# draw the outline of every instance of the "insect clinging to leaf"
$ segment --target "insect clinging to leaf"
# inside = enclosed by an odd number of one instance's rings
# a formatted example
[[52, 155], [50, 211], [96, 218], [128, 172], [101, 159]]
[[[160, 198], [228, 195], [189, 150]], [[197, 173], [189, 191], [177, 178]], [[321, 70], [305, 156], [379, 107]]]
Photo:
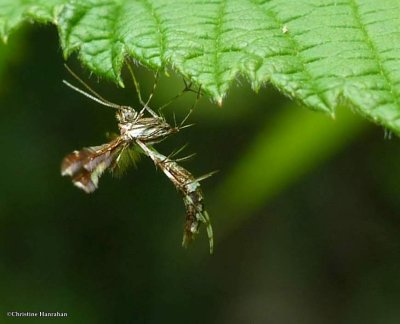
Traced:
[[204, 208], [202, 192], [200, 186], [200, 181], [212, 175], [212, 173], [196, 178], [187, 170], [177, 163], [183, 159], [174, 159], [170, 156], [165, 156], [154, 149], [153, 145], [162, 141], [171, 135], [189, 126], [184, 124], [200, 98], [201, 88], [195, 91], [185, 81], [185, 89], [163, 106], [159, 110], [170, 104], [175, 99], [184, 93], [190, 91], [197, 93], [197, 99], [180, 125], [171, 126], [162, 115], [157, 113], [149, 107], [157, 82], [157, 76], [153, 87], [153, 91], [145, 103], [142, 99], [139, 85], [131, 67], [128, 63], [128, 68], [135, 86], [139, 101], [142, 106], [139, 111], [130, 106], [116, 104], [105, 99], [90, 87], [67, 66], [65, 67], [69, 72], [88, 92], [81, 89], [64, 80], [64, 84], [94, 101], [102, 105], [116, 110], [116, 117], [118, 124], [119, 134], [108, 143], [97, 146], [93, 146], [73, 151], [62, 160], [61, 171], [62, 176], [71, 176], [73, 184], [87, 193], [92, 193], [98, 188], [100, 176], [106, 171], [118, 169], [120, 161], [124, 154], [133, 147], [140, 149], [142, 153], [151, 159], [154, 163], [170, 180], [183, 197], [186, 213], [186, 218], [182, 245], [187, 246], [198, 232], [200, 224], [205, 224], [210, 246], [210, 254], [213, 250], [213, 233], [208, 213]]

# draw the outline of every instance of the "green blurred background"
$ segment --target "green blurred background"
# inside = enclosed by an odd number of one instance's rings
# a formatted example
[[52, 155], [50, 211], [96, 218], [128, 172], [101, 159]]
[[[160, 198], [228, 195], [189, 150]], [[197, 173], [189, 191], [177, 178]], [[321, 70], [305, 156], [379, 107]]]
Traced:
[[[62, 79], [72, 80], [63, 67], [62, 54], [54, 27], [30, 27], [14, 34], [7, 45], [0, 45], [0, 145], [1, 149], [0, 230], [0, 322], [145, 323], [400, 323], [400, 144], [397, 136], [389, 139], [383, 130], [364, 121], [347, 109], [339, 109], [335, 120], [298, 106], [268, 86], [255, 95], [244, 80], [237, 80], [221, 108], [203, 97], [190, 121], [196, 124], [156, 146], [164, 155], [188, 142], [186, 153], [197, 152], [197, 156], [184, 165], [197, 176], [218, 169], [218, 174], [203, 183], [206, 206], [213, 220], [216, 243], [214, 256], [208, 255], [208, 244], [204, 229], [189, 249], [180, 248], [185, 207], [180, 196], [162, 173], [145, 157], [120, 180], [105, 174], [96, 193], [88, 195], [72, 186], [70, 179], [60, 177], [60, 162], [65, 155], [75, 149], [106, 142], [106, 132], [116, 131], [115, 114], [62, 85]], [[136, 97], [126, 76], [126, 89], [119, 89], [112, 83], [92, 77], [73, 57], [68, 64], [109, 100], [137, 106]], [[162, 77], [152, 107], [160, 106], [180, 91], [183, 85], [181, 77]], [[33, 312], [67, 312], [70, 317], [47, 320], [28, 318], [5, 318], [6, 311]], [[180, 121], [195, 98], [189, 94], [167, 109], [166, 116], [171, 121], [173, 111]], [[143, 68], [136, 67], [143, 91], [149, 93], [153, 74]]]

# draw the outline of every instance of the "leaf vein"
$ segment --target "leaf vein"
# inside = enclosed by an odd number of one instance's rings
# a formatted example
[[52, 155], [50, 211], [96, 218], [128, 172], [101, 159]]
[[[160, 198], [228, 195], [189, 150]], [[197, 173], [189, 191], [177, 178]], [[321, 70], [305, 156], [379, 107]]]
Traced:
[[154, 21], [157, 29], [159, 46], [160, 53], [159, 54], [161, 62], [161, 63], [165, 63], [166, 43], [167, 43], [163, 25], [160, 15], [156, 12], [156, 8], [155, 7], [150, 1], [146, 0], [142, 0], [142, 2], [147, 9], [150, 13], [153, 18]]
[[[310, 84], [312, 89], [316, 95], [319, 100], [323, 110], [327, 111], [331, 111], [330, 105], [326, 100], [320, 93], [318, 86], [315, 81], [315, 79], [312, 75], [310, 71], [308, 70], [307, 65], [302, 56], [302, 52], [298, 42], [290, 32], [283, 34], [291, 45], [291, 47], [293, 50], [294, 54], [293, 56], [297, 58], [298, 63], [300, 64], [301, 68], [303, 74]], [[263, 8], [264, 14], [271, 18], [275, 22], [277, 26], [283, 26], [288, 22], [279, 19], [277, 14], [272, 10], [267, 10]], [[254, 3], [255, 0], [249, 0]]]
[[224, 16], [226, 10], [227, 0], [221, 0], [217, 15], [215, 19], [214, 36], [213, 58], [214, 64], [214, 70], [215, 68], [214, 74], [216, 85], [217, 91], [220, 92], [221, 78], [220, 79], [221, 73], [220, 68], [221, 66], [220, 61], [220, 57], [219, 53], [221, 45], [221, 38], [223, 31]]
[[391, 81], [390, 75], [384, 66], [384, 61], [381, 57], [376, 45], [374, 43], [369, 35], [368, 31], [363, 23], [361, 15], [359, 11], [359, 5], [357, 0], [350, 0], [350, 5], [357, 25], [362, 33], [365, 42], [368, 46], [371, 52], [371, 54], [379, 69], [379, 73], [382, 77], [387, 86], [388, 91], [392, 98], [392, 102], [395, 103], [398, 108], [400, 108], [400, 103], [398, 97]]

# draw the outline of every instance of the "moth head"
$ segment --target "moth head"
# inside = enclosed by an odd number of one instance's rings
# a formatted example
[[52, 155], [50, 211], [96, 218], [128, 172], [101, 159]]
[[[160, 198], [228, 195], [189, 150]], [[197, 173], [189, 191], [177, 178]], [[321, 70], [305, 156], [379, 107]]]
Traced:
[[121, 106], [121, 108], [117, 111], [116, 116], [117, 120], [121, 123], [124, 123], [133, 122], [137, 120], [139, 114], [133, 109], [131, 107], [127, 106]]

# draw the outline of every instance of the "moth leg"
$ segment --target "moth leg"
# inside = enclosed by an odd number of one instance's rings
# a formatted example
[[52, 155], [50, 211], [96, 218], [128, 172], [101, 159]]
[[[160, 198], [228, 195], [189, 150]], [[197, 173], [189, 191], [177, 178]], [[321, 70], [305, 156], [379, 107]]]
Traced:
[[127, 66], [133, 82], [134, 83], [134, 87], [138, 97], [138, 99], [143, 108], [144, 109], [148, 111], [153, 117], [157, 118], [160, 116], [155, 112], [148, 106], [155, 92], [157, 85], [159, 72], [157, 71], [155, 75], [155, 79], [152, 90], [146, 103], [144, 101], [141, 94], [140, 86], [139, 82], [138, 82], [132, 67], [127, 61]]
[[[173, 97], [163, 105], [157, 109], [160, 111], [172, 104], [175, 101], [188, 92], [197, 92], [192, 89], [192, 83], [190, 82], [188, 83], [184, 78], [183, 80], [184, 84], [184, 88], [178, 94]], [[201, 88], [200, 86], [199, 90]]]
[[197, 179], [187, 170], [179, 165], [177, 162], [149, 147], [140, 140], [136, 140], [137, 143], [148, 157], [153, 160], [154, 164], [160, 169], [161, 169], [174, 185], [178, 191], [182, 194], [186, 212], [186, 218], [182, 245], [187, 246], [198, 232], [198, 230], [200, 223], [205, 224], [210, 246], [210, 253], [213, 253], [213, 233], [209, 216], [207, 212], [204, 208], [203, 200], [203, 196], [200, 185], [200, 181], [210, 176], [211, 173]]

